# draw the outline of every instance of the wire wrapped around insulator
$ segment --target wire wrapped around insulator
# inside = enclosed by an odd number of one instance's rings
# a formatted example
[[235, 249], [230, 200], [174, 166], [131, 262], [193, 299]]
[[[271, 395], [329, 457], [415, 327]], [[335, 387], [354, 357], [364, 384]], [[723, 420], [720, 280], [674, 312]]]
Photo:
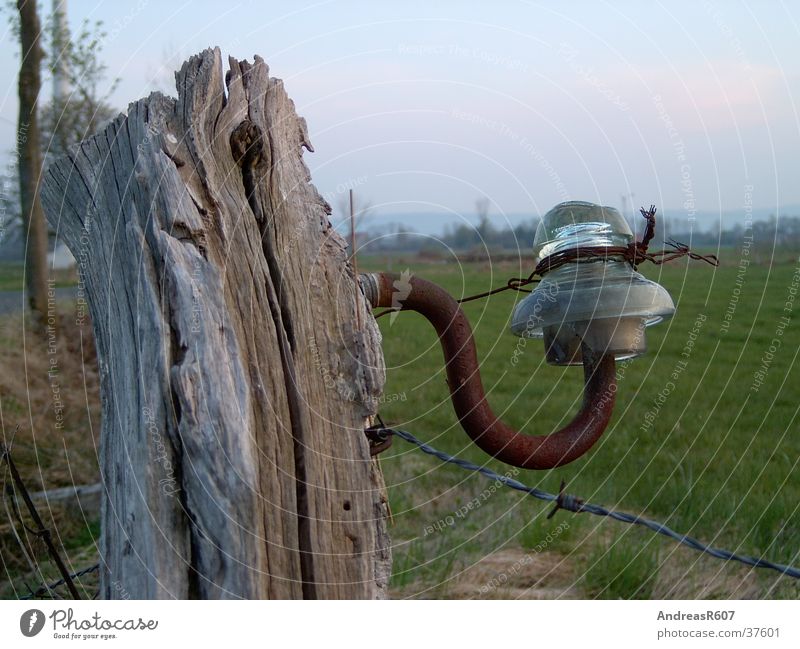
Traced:
[[527, 469], [546, 470], [567, 464], [582, 456], [598, 441], [609, 423], [615, 400], [616, 386], [615, 363], [613, 356], [597, 353], [584, 344], [582, 348], [585, 382], [583, 401], [579, 411], [568, 425], [547, 435], [531, 435], [515, 430], [495, 416], [487, 400], [481, 379], [475, 344], [469, 322], [456, 300], [435, 283], [416, 277], [408, 279], [390, 273], [362, 274], [360, 279], [365, 295], [373, 307], [385, 307], [417, 312], [426, 318], [436, 330], [443, 350], [448, 384], [455, 412], [464, 430], [477, 446], [490, 455], [510, 465]]

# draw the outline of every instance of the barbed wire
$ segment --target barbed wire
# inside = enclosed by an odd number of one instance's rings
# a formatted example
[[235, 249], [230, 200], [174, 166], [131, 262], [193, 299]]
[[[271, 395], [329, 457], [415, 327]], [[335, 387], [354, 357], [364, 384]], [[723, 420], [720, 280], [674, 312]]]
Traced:
[[[18, 598], [21, 600], [28, 600], [40, 597], [55, 589], [57, 587], [66, 583], [66, 579], [61, 579], [57, 581], [41, 587], [28, 595]], [[97, 563], [95, 564], [69, 575], [70, 579], [76, 579], [98, 570], [101, 564]]]
[[609, 518], [623, 523], [642, 526], [697, 551], [725, 561], [736, 561], [753, 567], [773, 570], [792, 578], [800, 579], [800, 569], [792, 566], [776, 563], [763, 558], [738, 554], [724, 549], [714, 548], [686, 535], [676, 532], [664, 524], [640, 516], [614, 510], [588, 502], [564, 492], [564, 485], [562, 481], [560, 494], [554, 494], [526, 485], [511, 477], [499, 474], [487, 468], [456, 457], [439, 450], [420, 440], [407, 431], [381, 426], [370, 428], [373, 433], [396, 436], [417, 447], [425, 453], [433, 456], [445, 463], [455, 465], [467, 470], [481, 474], [510, 488], [527, 494], [538, 499], [555, 503], [555, 508], [547, 515], [550, 519], [560, 508], [577, 513], [588, 513]]

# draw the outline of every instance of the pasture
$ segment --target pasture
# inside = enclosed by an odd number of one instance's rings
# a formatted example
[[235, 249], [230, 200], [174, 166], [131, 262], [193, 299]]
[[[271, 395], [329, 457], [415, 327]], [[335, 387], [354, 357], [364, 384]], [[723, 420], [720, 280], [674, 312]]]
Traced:
[[[639, 270], [668, 288], [678, 308], [674, 319], [648, 329], [648, 355], [618, 365], [617, 405], [611, 425], [590, 454], [569, 465], [544, 473], [518, 471], [516, 479], [554, 493], [565, 479], [568, 492], [592, 502], [658, 519], [678, 531], [723, 548], [796, 565], [800, 559], [800, 486], [797, 479], [800, 321], [800, 264], [790, 256], [748, 254], [749, 264], [740, 265], [741, 249], [724, 250], [719, 268], [686, 259], [663, 266], [643, 265]], [[381, 457], [393, 513], [392, 535], [396, 545], [393, 584], [397, 596], [446, 597], [796, 597], [800, 592], [791, 579], [706, 557], [646, 531], [585, 514], [560, 513], [547, 521], [548, 504], [501, 487], [492, 489], [490, 480], [441, 463], [399, 440]], [[476, 339], [484, 384], [495, 412], [521, 430], [543, 435], [567, 422], [581, 400], [582, 370], [545, 365], [542, 341], [523, 341], [507, 332], [511, 310], [521, 296], [510, 291], [465, 305]], [[505, 473], [510, 471], [473, 446], [458, 424], [449, 401], [437, 339], [430, 325], [415, 313], [380, 319], [388, 377], [382, 414], [387, 424], [408, 430], [438, 448]], [[394, 267], [440, 283], [457, 297], [480, 292], [528, 272], [512, 264], [420, 263], [395, 259]], [[361, 263], [379, 269], [381, 260]]]

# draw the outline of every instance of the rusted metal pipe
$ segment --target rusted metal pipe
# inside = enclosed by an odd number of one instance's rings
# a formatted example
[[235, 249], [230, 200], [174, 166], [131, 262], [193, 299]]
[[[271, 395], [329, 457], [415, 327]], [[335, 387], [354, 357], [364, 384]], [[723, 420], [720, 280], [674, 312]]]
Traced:
[[384, 307], [415, 311], [424, 316], [434, 327], [440, 339], [446, 364], [447, 380], [454, 409], [465, 432], [485, 452], [506, 463], [520, 468], [544, 470], [564, 465], [577, 459], [589, 450], [601, 436], [610, 420], [616, 393], [615, 362], [613, 356], [598, 354], [585, 345], [582, 349], [585, 381], [583, 402], [579, 411], [570, 423], [560, 430], [544, 436], [529, 435], [511, 428], [495, 416], [488, 403], [482, 384], [476, 350], [469, 322], [456, 300], [438, 285], [417, 277], [408, 280], [389, 273], [360, 275], [366, 297], [374, 307]]

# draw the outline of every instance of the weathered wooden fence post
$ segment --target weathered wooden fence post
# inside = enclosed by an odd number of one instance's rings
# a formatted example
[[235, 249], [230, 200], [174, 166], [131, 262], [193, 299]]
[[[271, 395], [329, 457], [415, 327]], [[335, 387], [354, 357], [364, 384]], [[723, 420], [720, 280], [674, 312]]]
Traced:
[[177, 75], [178, 100], [156, 93], [129, 106], [128, 113], [48, 167], [42, 194], [47, 214], [78, 261], [92, 317], [101, 377], [102, 409], [101, 472], [106, 493], [102, 513], [102, 597], [374, 598], [385, 596], [390, 563], [382, 479], [362, 432], [382, 392], [384, 372], [377, 327], [358, 294], [343, 242], [327, 222], [330, 209], [311, 184], [300, 147], [310, 148], [304, 120], [297, 116], [280, 80], [268, 77], [268, 67], [258, 56], [253, 65], [232, 59], [224, 83], [220, 52], [216, 48], [189, 59]]

